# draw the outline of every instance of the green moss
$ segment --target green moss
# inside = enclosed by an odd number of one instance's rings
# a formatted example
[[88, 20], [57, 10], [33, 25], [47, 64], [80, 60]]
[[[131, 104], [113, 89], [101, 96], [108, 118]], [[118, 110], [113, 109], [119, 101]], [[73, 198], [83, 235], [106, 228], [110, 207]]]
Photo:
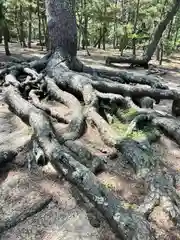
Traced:
[[113, 184], [106, 182], [108, 183], [103, 183], [104, 187], [105, 187], [111, 190], [115, 190], [115, 186], [114, 188]]
[[[129, 124], [125, 124], [120, 122], [115, 116], [114, 119], [114, 120], [112, 124], [111, 123], [111, 127], [122, 137], [125, 136], [126, 133], [128, 128]], [[134, 131], [130, 134], [127, 137], [131, 138], [135, 140], [137, 140], [143, 138], [149, 133], [153, 130], [152, 129], [147, 127], [143, 130]]]
[[129, 108], [128, 110], [124, 110], [122, 114], [122, 117], [127, 118], [135, 116], [137, 112], [135, 108]]
[[133, 203], [124, 202], [123, 207], [126, 209], [136, 209], [137, 207], [137, 205]]
[[33, 131], [31, 127], [28, 127], [27, 132], [28, 135], [32, 135]]

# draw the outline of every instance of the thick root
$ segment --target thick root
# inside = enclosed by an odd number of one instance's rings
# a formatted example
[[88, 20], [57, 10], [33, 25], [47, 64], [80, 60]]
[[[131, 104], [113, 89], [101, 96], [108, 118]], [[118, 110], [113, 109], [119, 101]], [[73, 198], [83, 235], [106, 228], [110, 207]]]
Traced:
[[179, 225], [180, 223], [180, 213], [179, 209], [180, 205], [180, 198], [177, 192], [176, 191], [174, 184], [174, 177], [170, 175], [165, 172], [159, 171], [147, 177], [149, 178], [145, 181], [149, 183], [148, 190], [149, 188], [149, 192], [144, 201], [137, 210], [148, 217], [151, 212], [153, 211], [154, 207], [160, 205], [163, 207], [164, 211], [168, 213], [171, 219], [174, 223]]
[[138, 98], [147, 96], [152, 98], [156, 100], [163, 99], [172, 99], [172, 100], [180, 98], [180, 94], [178, 91], [168, 90], [156, 89], [148, 88], [137, 86], [132, 86], [124, 84], [116, 83], [103, 82], [93, 81], [92, 84], [93, 87], [97, 90], [101, 92], [107, 93], [111, 93], [120, 94], [123, 96], [138, 97]]
[[12, 151], [0, 150], [0, 166], [1, 166], [9, 162], [14, 161], [12, 160], [16, 157], [17, 153], [18, 152]]
[[73, 112], [71, 117], [72, 119], [69, 124], [68, 129], [68, 133], [65, 133], [62, 137], [62, 141], [73, 140], [77, 139], [78, 138], [84, 133], [85, 125], [85, 119], [81, 105], [79, 101], [76, 97], [69, 93], [60, 89], [53, 81], [53, 80], [46, 77], [46, 84], [47, 91], [51, 97], [52, 97], [56, 100], [59, 101], [64, 104], [71, 109], [72, 109]]
[[146, 60], [142, 59], [132, 58], [116, 57], [107, 57], [106, 60], [106, 65], [109, 65], [113, 63], [127, 63], [131, 64], [131, 67], [136, 66], [140, 66], [146, 68], [144, 69], [148, 69], [148, 62]]
[[37, 109], [29, 103], [23, 99], [13, 87], [9, 87], [6, 93], [6, 100], [10, 107], [12, 111], [16, 113], [23, 121], [25, 120], [32, 127], [35, 134], [37, 138], [39, 143], [45, 154], [57, 171], [63, 174], [67, 180], [76, 185], [80, 191], [82, 191], [89, 200], [103, 215], [106, 219], [114, 232], [116, 233], [119, 238], [124, 239], [151, 240], [155, 239], [148, 222], [140, 215], [130, 210], [124, 208], [119, 200], [115, 198], [113, 194], [106, 189], [103, 185], [99, 183], [94, 174], [81, 164], [72, 156], [64, 151], [64, 150], [57, 140], [51, 123], [47, 116], [41, 111]]
[[59, 122], [67, 124], [69, 122], [68, 119], [67, 119], [63, 116], [60, 115], [59, 112], [57, 112], [49, 108], [45, 103], [41, 103], [39, 99], [34, 90], [32, 90], [29, 94], [30, 99], [31, 99], [34, 106], [42, 110], [52, 117], [53, 118], [54, 118]]

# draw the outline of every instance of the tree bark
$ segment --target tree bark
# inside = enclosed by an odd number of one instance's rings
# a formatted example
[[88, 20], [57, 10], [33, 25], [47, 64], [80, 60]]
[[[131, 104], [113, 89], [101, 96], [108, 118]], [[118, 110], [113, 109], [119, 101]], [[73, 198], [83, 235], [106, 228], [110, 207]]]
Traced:
[[3, 30], [1, 25], [0, 30], [0, 43], [2, 43]]
[[39, 41], [41, 49], [42, 51], [43, 49], [42, 39], [41, 28], [41, 22], [40, 7], [40, 2], [41, 1], [37, 0], [37, 7], [38, 21], [38, 36], [39, 34], [38, 38], [39, 36]]
[[[113, 34], [113, 47], [115, 50], [116, 46], [116, 42], [117, 38], [116, 40], [117, 36], [116, 30], [117, 32], [116, 28], [117, 30], [117, 15], [115, 11], [114, 18], [114, 24], [113, 29], [114, 33]], [[117, 8], [117, 0], [115, 2], [115, 8]]]
[[11, 55], [9, 48], [8, 39], [8, 27], [5, 19], [4, 18], [3, 28], [4, 42], [5, 51], [7, 56]]
[[55, 0], [46, 0], [46, 10], [48, 26], [49, 37], [51, 48], [54, 52], [57, 48], [61, 48], [65, 51], [72, 56], [76, 56], [77, 52], [77, 30], [75, 14], [74, 9], [75, 6], [73, 6], [74, 1], [62, 0], [59, 1]]
[[[137, 25], [139, 14], [139, 10], [140, 0], [137, 0], [137, 3], [135, 16], [134, 21], [133, 34], [136, 34]], [[132, 40], [133, 55], [134, 56], [136, 56], [136, 37], [134, 36]]]
[[29, 14], [28, 29], [28, 48], [31, 48], [32, 32], [32, 6], [30, 1], [29, 10]]
[[119, 238], [123, 240], [128, 239], [134, 239], [141, 240], [145, 239], [150, 240], [155, 240], [154, 234], [151, 230], [149, 223], [139, 214], [132, 210], [125, 209], [122, 202], [118, 199], [99, 182], [93, 173], [80, 163], [61, 146], [58, 142], [51, 123], [48, 117], [40, 111], [37, 111], [33, 106], [23, 99], [13, 87], [10, 87], [6, 94], [6, 100], [12, 111], [16, 113], [23, 121], [32, 127], [37, 138], [40, 146], [44, 151], [46, 156], [58, 172], [64, 175], [67, 180], [76, 185], [96, 208], [100, 211]]
[[148, 68], [148, 64], [146, 60], [145, 59], [141, 59], [129, 57], [130, 58], [120, 57], [107, 57], [106, 60], [106, 64], [109, 65], [113, 63], [127, 63], [131, 64], [132, 68], [134, 66], [141, 66], [147, 69]]
[[20, 6], [19, 13], [20, 27], [20, 42], [22, 47], [26, 47], [25, 37], [24, 34], [25, 36], [24, 31], [24, 21], [23, 12], [23, 8], [21, 4]]

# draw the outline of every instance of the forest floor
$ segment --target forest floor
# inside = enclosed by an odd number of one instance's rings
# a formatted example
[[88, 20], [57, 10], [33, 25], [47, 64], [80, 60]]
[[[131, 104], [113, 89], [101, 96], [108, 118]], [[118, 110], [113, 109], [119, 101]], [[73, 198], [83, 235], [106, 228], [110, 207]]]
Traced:
[[[73, 186], [72, 186], [57, 174], [50, 164], [42, 168], [33, 167], [31, 171], [28, 170], [27, 161], [29, 143], [31, 136], [31, 129], [24, 124], [21, 120], [9, 111], [7, 106], [4, 102], [4, 94], [0, 87], [0, 151], [10, 149], [18, 150], [19, 153], [13, 162], [8, 164], [0, 169], [0, 240], [23, 240], [27, 239], [38, 240], [61, 240], [112, 240], [116, 239], [106, 223], [101, 218], [101, 223], [100, 228], [93, 228], [89, 222], [87, 210], [82, 201], [77, 199]], [[101, 181], [121, 199], [126, 200], [133, 209], [143, 200], [146, 193], [146, 188], [144, 182], [140, 181], [130, 169], [122, 160], [120, 155], [115, 159], [108, 161], [108, 166], [106, 171], [98, 175], [99, 180]], [[157, 239], [168, 240], [180, 239], [180, 231], [173, 224], [161, 207], [156, 207], [149, 217], [156, 232]], [[170, 172], [176, 171], [180, 173], [180, 147], [164, 136], [162, 136], [159, 142], [153, 145], [162, 161], [167, 165]], [[168, 70], [161, 80], [170, 87], [175, 89], [180, 88], [180, 54], [177, 53], [163, 63], [163, 68]], [[97, 131], [93, 126], [89, 126], [85, 135], [79, 141], [86, 146], [93, 152], [97, 154], [102, 154], [102, 150], [109, 152], [113, 150], [104, 145]], [[108, 68], [105, 64], [105, 56], [119, 53], [110, 49], [106, 51], [94, 49], [90, 49], [91, 56], [87, 56], [86, 51], [79, 51], [78, 56], [85, 64], [102, 68]], [[11, 44], [10, 49], [14, 57], [25, 56], [41, 56], [45, 53], [36, 48], [30, 49], [22, 49], [16, 44]], [[164, 100], [154, 108], [162, 111], [171, 112], [171, 106], [172, 102], [168, 100]], [[111, 70], [119, 71], [124, 69], [144, 73], [144, 69], [129, 69], [124, 65], [120, 65], [119, 68], [110, 68]], [[53, 105], [53, 107], [65, 114], [70, 114], [67, 108], [59, 104]], [[0, 46], [0, 62], [8, 61], [8, 57], [4, 56], [4, 51], [3, 46]], [[13, 225], [8, 224], [13, 220]]]

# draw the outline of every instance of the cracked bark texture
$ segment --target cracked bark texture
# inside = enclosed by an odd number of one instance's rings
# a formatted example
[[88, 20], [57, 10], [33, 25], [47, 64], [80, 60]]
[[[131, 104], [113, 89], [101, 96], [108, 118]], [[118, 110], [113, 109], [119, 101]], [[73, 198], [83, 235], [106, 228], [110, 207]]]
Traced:
[[50, 49], [54, 51], [57, 48], [61, 48], [65, 50], [72, 56], [76, 56], [77, 50], [77, 34], [76, 21], [74, 9], [75, 7], [75, 1], [73, 0], [47, 0], [45, 1], [46, 7], [46, 12], [48, 25], [48, 29], [50, 41]]

